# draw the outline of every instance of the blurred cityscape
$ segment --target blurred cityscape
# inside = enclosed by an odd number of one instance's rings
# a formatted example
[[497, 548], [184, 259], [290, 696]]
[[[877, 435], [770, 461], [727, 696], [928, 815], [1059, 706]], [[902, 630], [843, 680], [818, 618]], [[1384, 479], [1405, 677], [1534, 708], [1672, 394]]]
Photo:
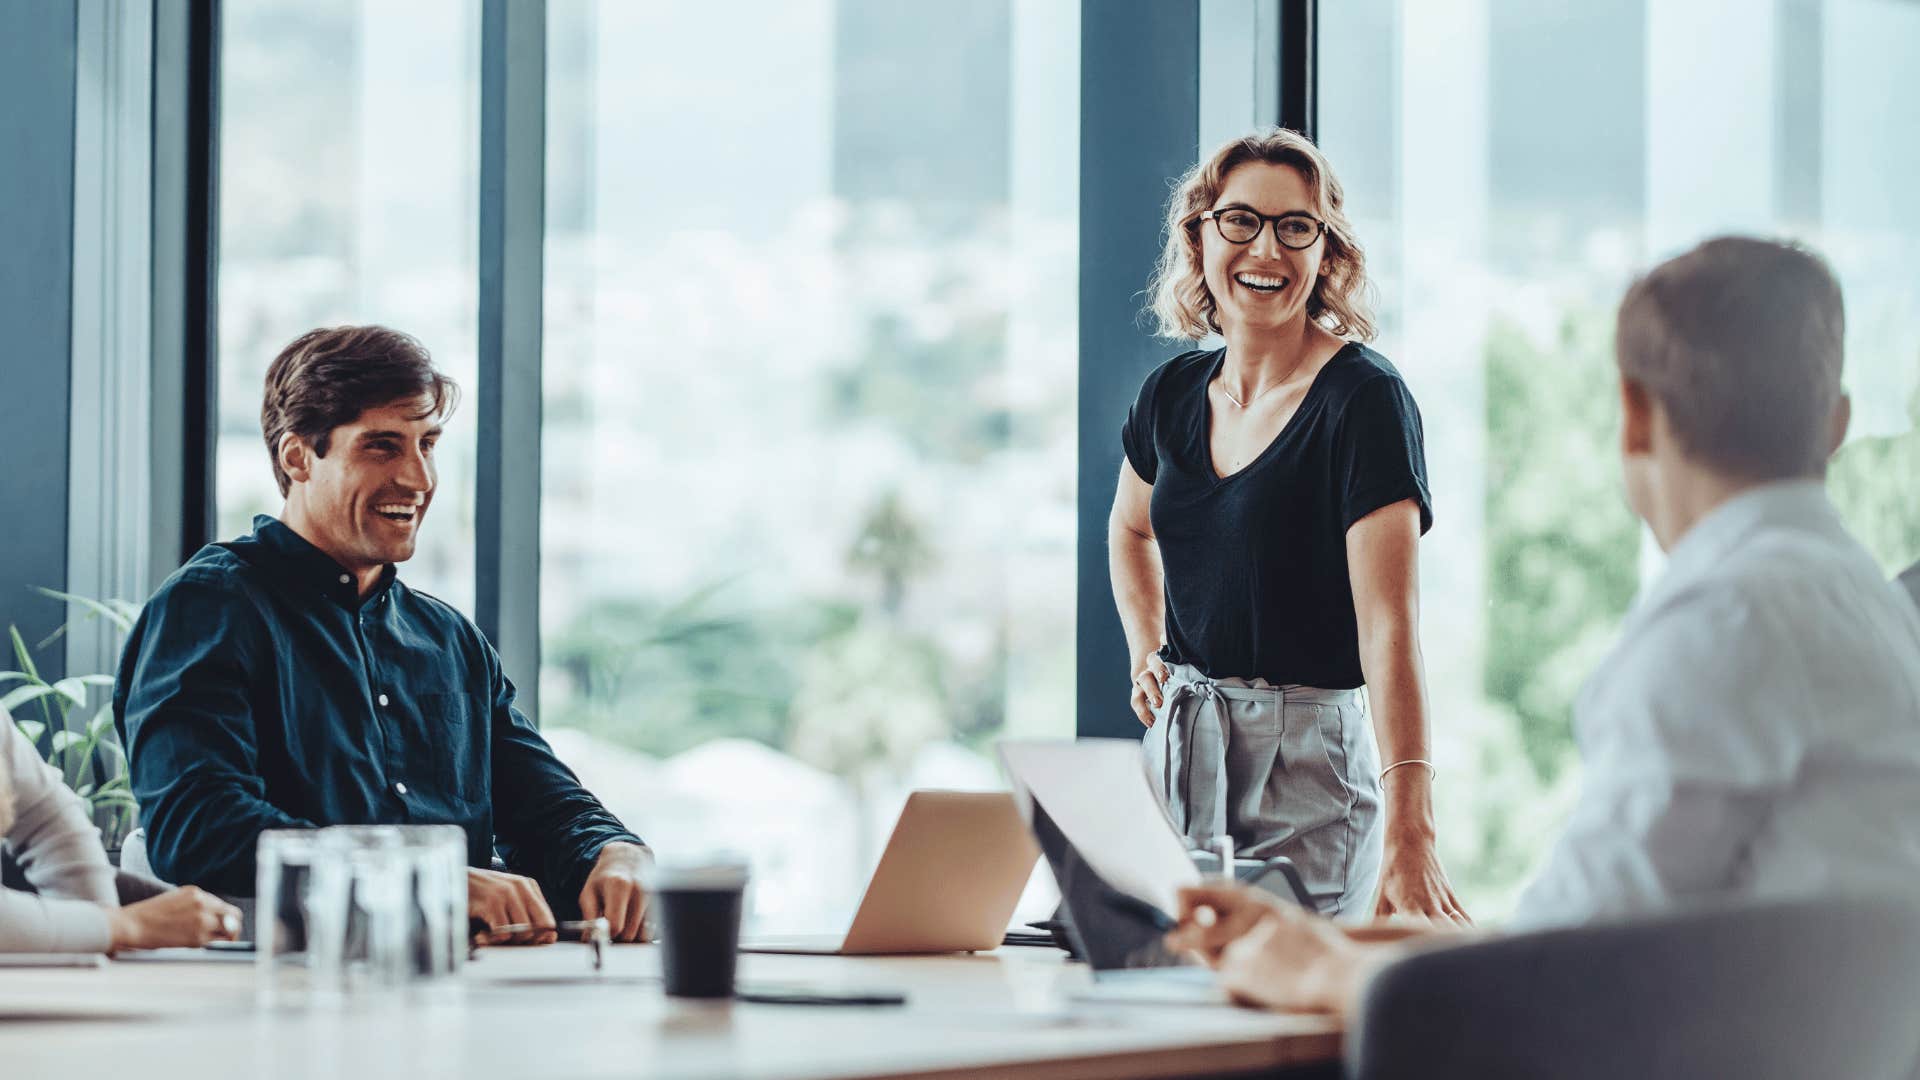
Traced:
[[[827, 928], [848, 917], [906, 792], [918, 787], [995, 788], [994, 737], [1073, 734], [1076, 500], [1076, 475], [1079, 3], [995, 0], [932, 9], [877, 0], [806, 0], [733, 6], [550, 0], [541, 672], [541, 725], [589, 785], [660, 848], [733, 848], [755, 862], [754, 922], [763, 929]], [[1847, 289], [1856, 437], [1835, 465], [1835, 496], [1891, 572], [1919, 557], [1920, 205], [1895, 189], [1920, 167], [1920, 69], [1920, 6], [1895, 0], [1696, 0], [1598, 5], [1487, 0], [1348, 0], [1322, 7], [1320, 122], [1380, 291], [1385, 351], [1410, 379], [1425, 416], [1438, 522], [1423, 547], [1424, 642], [1432, 689], [1442, 851], [1475, 916], [1497, 917], [1555, 829], [1574, 786], [1569, 704], [1657, 557], [1623, 505], [1614, 448], [1612, 306], [1635, 270], [1704, 236], [1733, 229], [1804, 237], [1832, 257]], [[219, 494], [223, 533], [279, 507], [257, 428], [260, 376], [281, 345], [314, 324], [380, 321], [415, 332], [470, 390], [474, 373], [478, 5], [468, 0], [227, 1], [224, 16]], [[442, 442], [442, 488], [408, 580], [471, 611], [474, 423], [469, 411]], [[1040, 881], [1025, 910], [1049, 906]]]

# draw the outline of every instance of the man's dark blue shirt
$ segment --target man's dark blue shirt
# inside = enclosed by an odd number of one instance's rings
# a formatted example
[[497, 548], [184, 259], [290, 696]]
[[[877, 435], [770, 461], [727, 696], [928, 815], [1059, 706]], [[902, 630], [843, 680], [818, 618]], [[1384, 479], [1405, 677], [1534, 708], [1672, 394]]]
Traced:
[[243, 897], [254, 894], [255, 842], [261, 830], [336, 824], [456, 824], [467, 831], [470, 866], [487, 867], [497, 847], [511, 871], [535, 878], [556, 913], [571, 912], [601, 847], [610, 841], [640, 842], [586, 790], [514, 704], [515, 691], [491, 645], [469, 620], [444, 603], [399, 582], [391, 565], [364, 599], [350, 573], [283, 523], [261, 515], [251, 536], [205, 547], [165, 582], [141, 612], [122, 657], [113, 705], [155, 872], [167, 880]]

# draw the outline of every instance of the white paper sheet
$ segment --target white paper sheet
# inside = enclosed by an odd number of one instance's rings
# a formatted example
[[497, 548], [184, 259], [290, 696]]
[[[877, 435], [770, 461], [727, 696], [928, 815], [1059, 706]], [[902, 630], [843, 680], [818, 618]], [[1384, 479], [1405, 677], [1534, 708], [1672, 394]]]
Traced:
[[1177, 890], [1200, 881], [1199, 873], [1149, 785], [1138, 743], [1130, 740], [1088, 739], [1080, 740], [1002, 740], [997, 746], [1018, 795], [1036, 800], [1094, 871], [1113, 887], [1152, 903], [1171, 914], [1178, 913]]

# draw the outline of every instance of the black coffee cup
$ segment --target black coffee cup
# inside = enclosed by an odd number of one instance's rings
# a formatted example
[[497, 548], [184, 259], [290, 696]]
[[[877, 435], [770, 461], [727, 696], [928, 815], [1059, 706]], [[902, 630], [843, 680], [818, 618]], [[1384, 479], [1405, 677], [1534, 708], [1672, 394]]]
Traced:
[[665, 991], [670, 996], [694, 998], [725, 998], [733, 996], [745, 888], [748, 880], [748, 867], [740, 860], [715, 860], [693, 863], [661, 863], [653, 871], [652, 901], [658, 924]]

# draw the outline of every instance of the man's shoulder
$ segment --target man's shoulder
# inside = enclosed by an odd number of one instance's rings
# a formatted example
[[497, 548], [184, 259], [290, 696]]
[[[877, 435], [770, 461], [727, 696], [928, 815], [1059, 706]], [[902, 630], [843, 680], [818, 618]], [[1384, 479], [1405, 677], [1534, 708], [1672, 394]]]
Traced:
[[240, 599], [250, 595], [259, 583], [260, 570], [246, 557], [246, 540], [205, 545], [163, 581], [150, 600], [150, 604], [163, 602], [179, 594], [190, 593], [197, 595], [225, 595]]
[[[1710, 747], [1717, 756], [1757, 755], [1785, 763], [1819, 731], [1834, 737], [1879, 726], [1871, 715], [1878, 703], [1898, 698], [1917, 661], [1885, 639], [1899, 596], [1872, 565], [1862, 566], [1852, 552], [1820, 537], [1782, 533], [1743, 543], [1711, 567], [1657, 590], [1625, 623], [1620, 643], [1591, 683], [1608, 725], [1648, 726], [1634, 737], [1656, 735], [1676, 746]], [[1843, 672], [1852, 687], [1836, 692], [1833, 682]]]

